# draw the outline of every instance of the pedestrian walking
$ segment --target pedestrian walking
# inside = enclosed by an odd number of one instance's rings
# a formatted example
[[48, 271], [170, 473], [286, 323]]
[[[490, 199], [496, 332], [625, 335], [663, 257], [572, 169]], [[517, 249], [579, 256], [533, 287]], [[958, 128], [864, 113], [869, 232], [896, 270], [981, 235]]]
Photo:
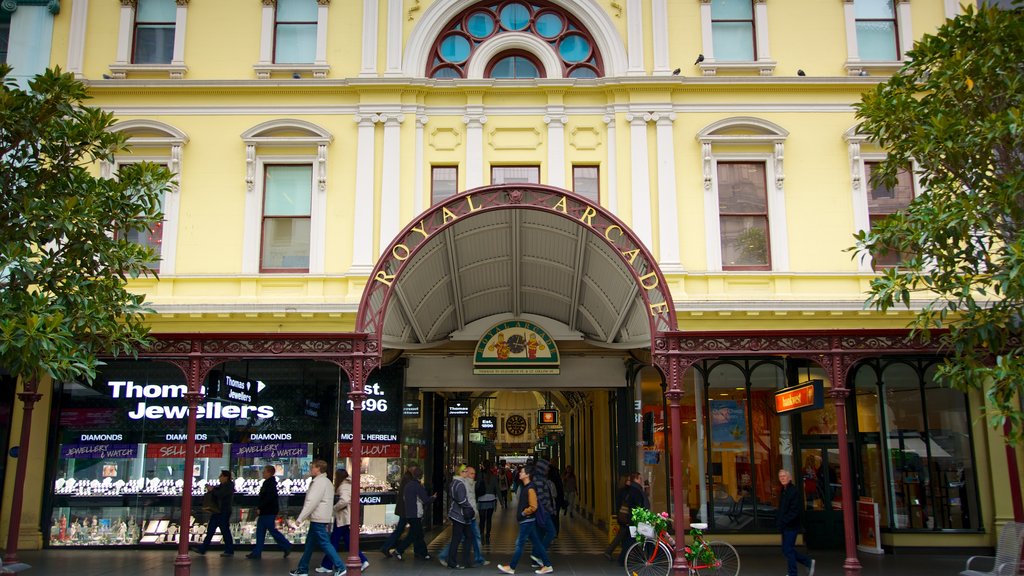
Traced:
[[303, 507], [297, 519], [300, 524], [308, 518], [310, 521], [304, 551], [297, 568], [290, 572], [290, 576], [308, 576], [308, 567], [315, 547], [319, 547], [329, 556], [335, 568], [334, 576], [342, 576], [347, 573], [344, 563], [329, 540], [334, 523], [334, 486], [327, 476], [328, 464], [322, 460], [314, 460], [310, 467], [311, 482], [305, 496]]
[[416, 466], [411, 475], [411, 481], [405, 483], [400, 499], [404, 502], [409, 528], [408, 534], [391, 553], [397, 560], [403, 560], [403, 555], [410, 544], [412, 545], [416, 556], [424, 560], [428, 560], [432, 558], [429, 554], [423, 536], [423, 527], [422, 522], [427, 506], [436, 499], [437, 494], [428, 497], [427, 492], [422, 483], [423, 471]]
[[223, 469], [218, 477], [219, 483], [214, 487], [207, 485], [207, 493], [203, 501], [203, 508], [211, 513], [203, 543], [194, 551], [203, 556], [209, 547], [215, 532], [219, 530], [222, 536], [225, 547], [220, 556], [231, 557], [234, 553], [234, 544], [229, 524], [232, 513], [232, 502], [234, 491], [234, 486], [231, 473]]
[[[476, 483], [475, 479], [476, 471], [472, 466], [464, 466], [458, 477], [454, 481], [461, 481], [466, 487], [467, 498], [474, 513], [474, 517], [468, 522], [471, 538], [467, 543], [472, 549], [473, 566], [483, 566], [490, 564], [483, 556], [481, 548], [481, 534], [478, 521], [479, 517], [479, 510], [476, 498]], [[449, 557], [449, 549], [444, 549], [438, 554], [439, 561], [443, 564], [448, 565]]]
[[548, 574], [554, 571], [546, 550], [536, 530], [537, 521], [544, 515], [544, 511], [538, 499], [536, 487], [533, 477], [534, 470], [527, 467], [520, 467], [517, 476], [523, 487], [518, 500], [516, 518], [519, 528], [519, 532], [512, 558], [508, 565], [498, 564], [498, 570], [506, 574], [515, 574], [516, 567], [524, 551], [526, 543], [529, 539], [532, 546], [532, 555], [540, 559], [542, 566], [534, 572], [538, 574]]
[[511, 473], [505, 461], [500, 461], [496, 474], [498, 482], [499, 492], [499, 496], [498, 501], [503, 509], [507, 509], [509, 502], [509, 493], [511, 482]]
[[291, 544], [287, 539], [276, 527], [276, 519], [279, 512], [278, 493], [277, 489], [276, 468], [272, 465], [266, 465], [261, 472], [264, 479], [259, 492], [258, 511], [254, 549], [245, 557], [251, 559], [260, 559], [266, 535], [269, 532], [273, 539], [281, 548], [286, 559], [291, 552]]
[[578, 490], [577, 479], [572, 465], [567, 465], [563, 473], [563, 484], [565, 495], [565, 507], [563, 513], [567, 513], [570, 518], [573, 518], [573, 514], [576, 507], [578, 496]]
[[[448, 516], [452, 523], [452, 538], [448, 551], [446, 564], [449, 568], [458, 569], [464, 569], [470, 564], [470, 554], [473, 536], [471, 529], [471, 523], [476, 514], [470, 502], [467, 487], [460, 477], [453, 477], [449, 490], [449, 494], [451, 503], [449, 509]], [[461, 565], [457, 562], [459, 547], [464, 542], [464, 561]]]
[[781, 541], [782, 553], [787, 561], [787, 576], [798, 576], [797, 563], [802, 564], [808, 568], [807, 576], [813, 576], [815, 569], [815, 560], [797, 551], [795, 545], [797, 536], [801, 529], [801, 511], [800, 492], [794, 485], [791, 473], [785, 469], [779, 469], [778, 476], [781, 487], [777, 516], [777, 525], [781, 533]]
[[[331, 535], [330, 542], [336, 551], [348, 550], [350, 546], [350, 526], [351, 520], [350, 507], [352, 486], [348, 471], [344, 469], [338, 469], [335, 473], [334, 481], [335, 493], [335, 503], [333, 507], [334, 517], [334, 525]], [[321, 565], [315, 570], [319, 573], [333, 573], [338, 567], [326, 554]], [[359, 550], [359, 556], [362, 570], [366, 570], [370, 564], [364, 553]]]
[[641, 486], [633, 480], [641, 475], [634, 473], [622, 477], [622, 484], [616, 495], [615, 503], [616, 515], [616, 521], [618, 525], [618, 533], [606, 549], [603, 555], [609, 560], [613, 560], [613, 554], [616, 548], [621, 547], [617, 562], [624, 565], [625, 555], [629, 547], [630, 534], [629, 529], [631, 522], [631, 512], [634, 507], [645, 507], [645, 498]]
[[[398, 517], [398, 521], [394, 529], [382, 545], [380, 551], [388, 558], [393, 555], [393, 550], [397, 545], [405, 528], [409, 524], [406, 511], [404, 495], [407, 484], [414, 480], [414, 472], [420, 469], [417, 464], [409, 464], [401, 478], [398, 490], [398, 498], [395, 507], [395, 513]], [[422, 471], [419, 476], [422, 478]]]
[[[557, 512], [554, 498], [556, 489], [549, 480], [548, 475], [550, 464], [547, 460], [540, 458], [535, 462], [532, 479], [537, 494], [539, 505], [543, 507], [544, 514], [537, 517], [537, 529], [546, 550], [550, 549], [552, 543], [557, 534], [557, 529], [554, 522]], [[534, 563], [539, 563], [540, 558], [534, 558]]]
[[551, 515], [552, 521], [554, 525], [556, 538], [560, 533], [560, 511], [564, 506], [564, 490], [561, 473], [553, 463], [546, 474], [548, 480], [549, 494], [549, 501], [553, 503], [554, 509]]
[[499, 482], [494, 470], [486, 461], [481, 467], [481, 476], [477, 479], [476, 488], [477, 501], [479, 513], [479, 526], [484, 545], [489, 545], [492, 528], [493, 515], [498, 505], [499, 491]]

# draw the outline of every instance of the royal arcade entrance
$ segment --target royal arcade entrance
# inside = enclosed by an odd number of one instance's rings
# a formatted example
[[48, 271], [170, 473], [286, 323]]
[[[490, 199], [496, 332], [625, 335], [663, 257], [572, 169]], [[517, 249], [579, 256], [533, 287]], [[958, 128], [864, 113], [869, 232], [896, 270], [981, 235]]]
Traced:
[[[354, 332], [290, 334], [163, 334], [139, 359], [176, 365], [184, 374], [188, 390], [181, 395], [189, 407], [185, 425], [183, 470], [194, 470], [198, 411], [210, 418], [203, 383], [222, 366], [259, 361], [297, 361], [330, 366], [341, 373], [335, 394], [345, 394], [352, 415], [339, 418], [343, 454], [364, 454], [369, 438], [364, 427], [388, 386], [380, 381], [382, 371], [402, 357], [406, 389], [427, 390], [448, 401], [481, 396], [495, 398], [528, 391], [544, 406], [557, 408], [629, 385], [642, 371], [660, 380], [662, 409], [659, 422], [663, 453], [665, 507], [677, 518], [674, 572], [688, 573], [682, 545], [693, 506], [686, 499], [682, 439], [683, 399], [695, 391], [684, 389], [684, 376], [709, 359], [749, 358], [753, 355], [801, 360], [816, 367], [831, 382], [824, 401], [835, 407], [837, 472], [843, 478], [854, 478], [846, 435], [847, 377], [859, 360], [877, 355], [934, 353], [934, 348], [913, 341], [902, 331], [843, 334], [838, 332], [708, 333], [679, 331], [670, 287], [652, 254], [626, 225], [609, 212], [568, 191], [543, 185], [500, 185], [469, 190], [433, 206], [407, 226], [386, 249], [369, 276], [358, 308]], [[841, 503], [846, 571], [857, 571], [852, 482], [842, 484]], [[176, 574], [189, 574], [189, 522], [183, 520], [177, 539]], [[505, 361], [519, 354], [524, 365], [486, 363], [487, 354], [499, 357], [499, 336], [506, 346], [513, 335], [517, 338]], [[359, 531], [353, 531], [348, 568], [359, 575]], [[351, 466], [353, 502], [360, 502], [360, 466]], [[180, 519], [191, 518], [194, 499], [186, 496], [180, 501]], [[635, 415], [626, 408], [611, 410], [613, 420], [626, 423]], [[181, 495], [194, 494], [192, 474], [183, 474]], [[359, 525], [367, 504], [352, 507], [352, 525]], [[593, 433], [595, 429], [578, 426], [575, 434]], [[602, 472], [610, 477], [617, 466]]]

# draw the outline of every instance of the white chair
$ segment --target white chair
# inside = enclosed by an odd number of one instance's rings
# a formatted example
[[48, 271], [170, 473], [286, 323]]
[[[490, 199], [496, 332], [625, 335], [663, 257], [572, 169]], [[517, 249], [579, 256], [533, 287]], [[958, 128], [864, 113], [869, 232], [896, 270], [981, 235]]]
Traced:
[[[960, 572], [960, 576], [1014, 576], [1018, 574], [1022, 545], [1024, 541], [1024, 524], [1015, 522], [1007, 522], [1002, 530], [997, 545], [995, 556], [973, 556], [967, 559], [965, 570]], [[977, 560], [979, 565], [988, 562], [992, 562], [992, 569], [987, 571], [972, 569], [972, 564]]]

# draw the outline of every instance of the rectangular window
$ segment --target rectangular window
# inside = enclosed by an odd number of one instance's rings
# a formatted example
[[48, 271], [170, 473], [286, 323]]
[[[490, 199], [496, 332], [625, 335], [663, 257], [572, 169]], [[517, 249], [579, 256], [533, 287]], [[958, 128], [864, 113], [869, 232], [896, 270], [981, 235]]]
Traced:
[[311, 63], [315, 60], [317, 31], [318, 7], [316, 0], [278, 0], [276, 11], [274, 55], [274, 62], [281, 64]]
[[857, 44], [861, 60], [872, 61], [893, 61], [899, 59], [899, 50], [897, 42], [897, 23], [894, 0], [855, 0], [854, 7], [856, 23]]
[[599, 204], [599, 170], [598, 166], [573, 166], [573, 191], [577, 194], [586, 198], [595, 204]]
[[0, 64], [7, 62], [8, 48], [10, 32], [10, 22], [11, 16], [9, 12], [0, 10]]
[[262, 229], [261, 271], [281, 271], [304, 272], [309, 270], [312, 185], [312, 165], [268, 165], [265, 169], [264, 198]]
[[769, 226], [765, 166], [764, 162], [718, 162], [717, 167], [722, 261], [724, 270], [770, 270]]
[[457, 167], [451, 166], [432, 166], [431, 193], [431, 205], [436, 204], [456, 194], [458, 182], [458, 171]]
[[492, 166], [491, 180], [493, 185], [504, 184], [528, 183], [535, 184], [539, 183], [539, 166]]
[[[880, 162], [865, 162], [865, 173], [868, 190], [868, 206], [869, 220], [872, 226], [878, 221], [892, 214], [904, 210], [914, 198], [913, 176], [911, 170], [907, 169], [900, 170], [897, 175], [897, 183], [895, 187], [890, 187], [883, 184], [876, 184], [872, 182], [872, 176], [878, 168]], [[872, 254], [872, 260], [875, 267], [892, 267], [899, 263], [903, 255], [896, 251], [891, 251], [884, 254]]]
[[174, 44], [176, 13], [176, 4], [174, 0], [139, 0], [135, 17], [134, 34], [133, 64], [169, 64], [172, 60]]
[[711, 5], [712, 35], [715, 61], [752, 61], [756, 60], [753, 4], [750, 0], [712, 0]]

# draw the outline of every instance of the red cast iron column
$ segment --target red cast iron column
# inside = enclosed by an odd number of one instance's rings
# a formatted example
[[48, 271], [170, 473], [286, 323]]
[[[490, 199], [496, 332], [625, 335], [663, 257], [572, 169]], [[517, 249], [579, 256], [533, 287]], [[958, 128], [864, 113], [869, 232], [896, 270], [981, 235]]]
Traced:
[[[838, 434], [840, 466], [840, 473], [842, 477], [842, 499], [846, 558], [843, 564], [847, 574], [858, 574], [862, 566], [857, 557], [856, 546], [854, 492], [856, 486], [850, 462], [850, 451], [848, 445], [848, 440], [846, 416], [846, 400], [850, 391], [843, 386], [843, 376], [837, 379], [834, 377], [829, 395], [834, 401]], [[834, 363], [839, 364], [838, 358]], [[833, 371], [838, 372], [838, 368]]]
[[[359, 556], [359, 550], [361, 519], [360, 489], [361, 455], [361, 421], [362, 403], [365, 398], [364, 387], [368, 371], [361, 356], [356, 356], [349, 374], [351, 385], [349, 396], [353, 409], [350, 476], [352, 485], [350, 509], [350, 547], [346, 565], [357, 576], [361, 574], [361, 562]], [[361, 353], [366, 342], [356, 342], [356, 349]]]
[[[671, 481], [673, 505], [673, 516], [675, 532], [675, 545], [673, 565], [673, 572], [678, 575], [689, 575], [689, 568], [685, 554], [685, 537], [687, 526], [684, 525], [686, 517], [685, 507], [682, 466], [681, 411], [681, 400], [684, 394], [679, 384], [685, 369], [683, 365], [684, 361], [676, 357], [670, 356], [657, 363], [663, 368], [668, 387], [665, 395], [669, 405], [670, 448], [671, 458]], [[674, 350], [678, 346], [670, 345]]]
[[179, 523], [179, 534], [178, 553], [174, 562], [174, 576], [190, 576], [191, 560], [189, 555], [190, 531], [191, 527], [190, 523], [193, 486], [193, 471], [195, 451], [195, 440], [197, 424], [197, 408], [202, 398], [201, 387], [201, 380], [204, 376], [201, 366], [201, 361], [198, 341], [193, 341], [186, 372], [188, 391], [185, 396], [188, 407], [187, 428], [183, 477], [181, 512], [181, 519]]
[[24, 380], [24, 391], [17, 394], [18, 398], [24, 403], [21, 436], [17, 460], [15, 482], [12, 496], [7, 546], [4, 556], [4, 564], [13, 564], [19, 561], [17, 556], [21, 516], [24, 493], [24, 487], [29, 449], [31, 421], [34, 405], [43, 396], [37, 392], [39, 382], [32, 380]]

